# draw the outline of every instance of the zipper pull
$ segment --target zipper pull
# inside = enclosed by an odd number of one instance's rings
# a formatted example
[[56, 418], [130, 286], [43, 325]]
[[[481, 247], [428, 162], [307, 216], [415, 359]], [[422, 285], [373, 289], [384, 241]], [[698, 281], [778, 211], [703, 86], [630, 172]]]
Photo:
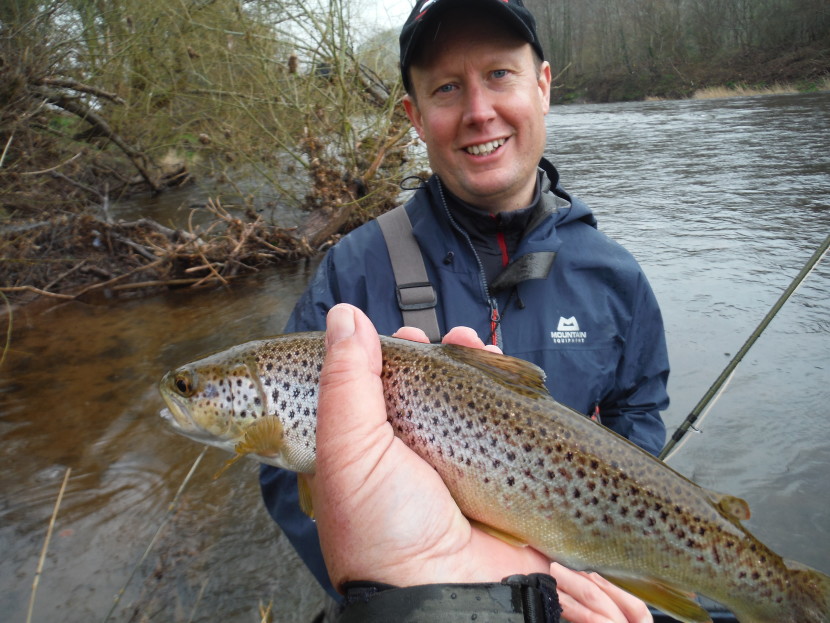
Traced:
[[589, 418], [594, 421], [601, 424], [601, 422], [599, 402], [596, 402], [593, 408], [589, 414]]
[[491, 299], [491, 344], [498, 346], [497, 332], [500, 321], [500, 317], [498, 309], [495, 303]]

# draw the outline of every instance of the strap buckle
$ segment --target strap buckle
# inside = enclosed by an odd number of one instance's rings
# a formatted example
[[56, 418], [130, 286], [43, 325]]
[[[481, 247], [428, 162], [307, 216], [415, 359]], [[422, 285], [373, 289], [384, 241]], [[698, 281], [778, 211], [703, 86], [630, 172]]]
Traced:
[[437, 304], [437, 295], [431, 283], [427, 282], [413, 282], [396, 286], [396, 293], [399, 307], [403, 311], [414, 311], [434, 308]]

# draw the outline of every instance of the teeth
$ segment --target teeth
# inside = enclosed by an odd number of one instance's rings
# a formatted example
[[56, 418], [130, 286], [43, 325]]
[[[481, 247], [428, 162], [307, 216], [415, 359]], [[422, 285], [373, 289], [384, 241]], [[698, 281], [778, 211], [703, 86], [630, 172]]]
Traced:
[[474, 155], [487, 155], [505, 143], [505, 139], [497, 139], [499, 140], [492, 141], [478, 145], [474, 145], [466, 148], [467, 152]]

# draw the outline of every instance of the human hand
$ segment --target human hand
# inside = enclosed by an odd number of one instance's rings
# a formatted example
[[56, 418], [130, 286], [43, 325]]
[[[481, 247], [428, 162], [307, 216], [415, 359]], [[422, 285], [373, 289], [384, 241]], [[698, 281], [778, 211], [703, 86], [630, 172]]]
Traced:
[[318, 411], [316, 474], [310, 483], [317, 524], [326, 564], [335, 587], [354, 580], [376, 581], [399, 586], [440, 583], [498, 581], [511, 573], [548, 572], [549, 560], [534, 549], [515, 547], [472, 527], [461, 513], [437, 472], [395, 437], [387, 418], [380, 377], [381, 353], [377, 333], [365, 314], [350, 306], [338, 305], [329, 312], [326, 342], [328, 350], [321, 377]]
[[[380, 582], [400, 586], [441, 583], [496, 582], [510, 574], [551, 573], [550, 560], [535, 549], [512, 546], [472, 526], [461, 513], [438, 474], [396, 437], [387, 421], [380, 377], [381, 355], [377, 332], [363, 313], [349, 306], [339, 304], [328, 313], [327, 355], [321, 378], [318, 414], [316, 475], [309, 480], [323, 553], [334, 586], [357, 580]], [[628, 618], [621, 606], [615, 612], [606, 604], [594, 611], [584, 608], [583, 601], [597, 584], [587, 577], [559, 566], [556, 577], [575, 586], [566, 596], [572, 601], [565, 614], [572, 623], [647, 621], [643, 618]], [[450, 332], [444, 341], [476, 347], [484, 346], [471, 330], [457, 329]], [[426, 342], [424, 333], [406, 329], [395, 335]], [[617, 605], [614, 595], [605, 600]]]

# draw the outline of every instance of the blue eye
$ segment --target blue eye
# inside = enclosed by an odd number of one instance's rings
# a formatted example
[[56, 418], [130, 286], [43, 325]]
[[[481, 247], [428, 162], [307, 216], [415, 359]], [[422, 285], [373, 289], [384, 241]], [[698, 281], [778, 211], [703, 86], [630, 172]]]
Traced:
[[454, 88], [454, 85], [450, 84], [445, 84], [436, 89], [436, 92], [441, 93], [447, 93], [451, 92]]
[[500, 69], [501, 70], [496, 70], [492, 72], [493, 77], [498, 78], [502, 78], [508, 75], [508, 70]]

